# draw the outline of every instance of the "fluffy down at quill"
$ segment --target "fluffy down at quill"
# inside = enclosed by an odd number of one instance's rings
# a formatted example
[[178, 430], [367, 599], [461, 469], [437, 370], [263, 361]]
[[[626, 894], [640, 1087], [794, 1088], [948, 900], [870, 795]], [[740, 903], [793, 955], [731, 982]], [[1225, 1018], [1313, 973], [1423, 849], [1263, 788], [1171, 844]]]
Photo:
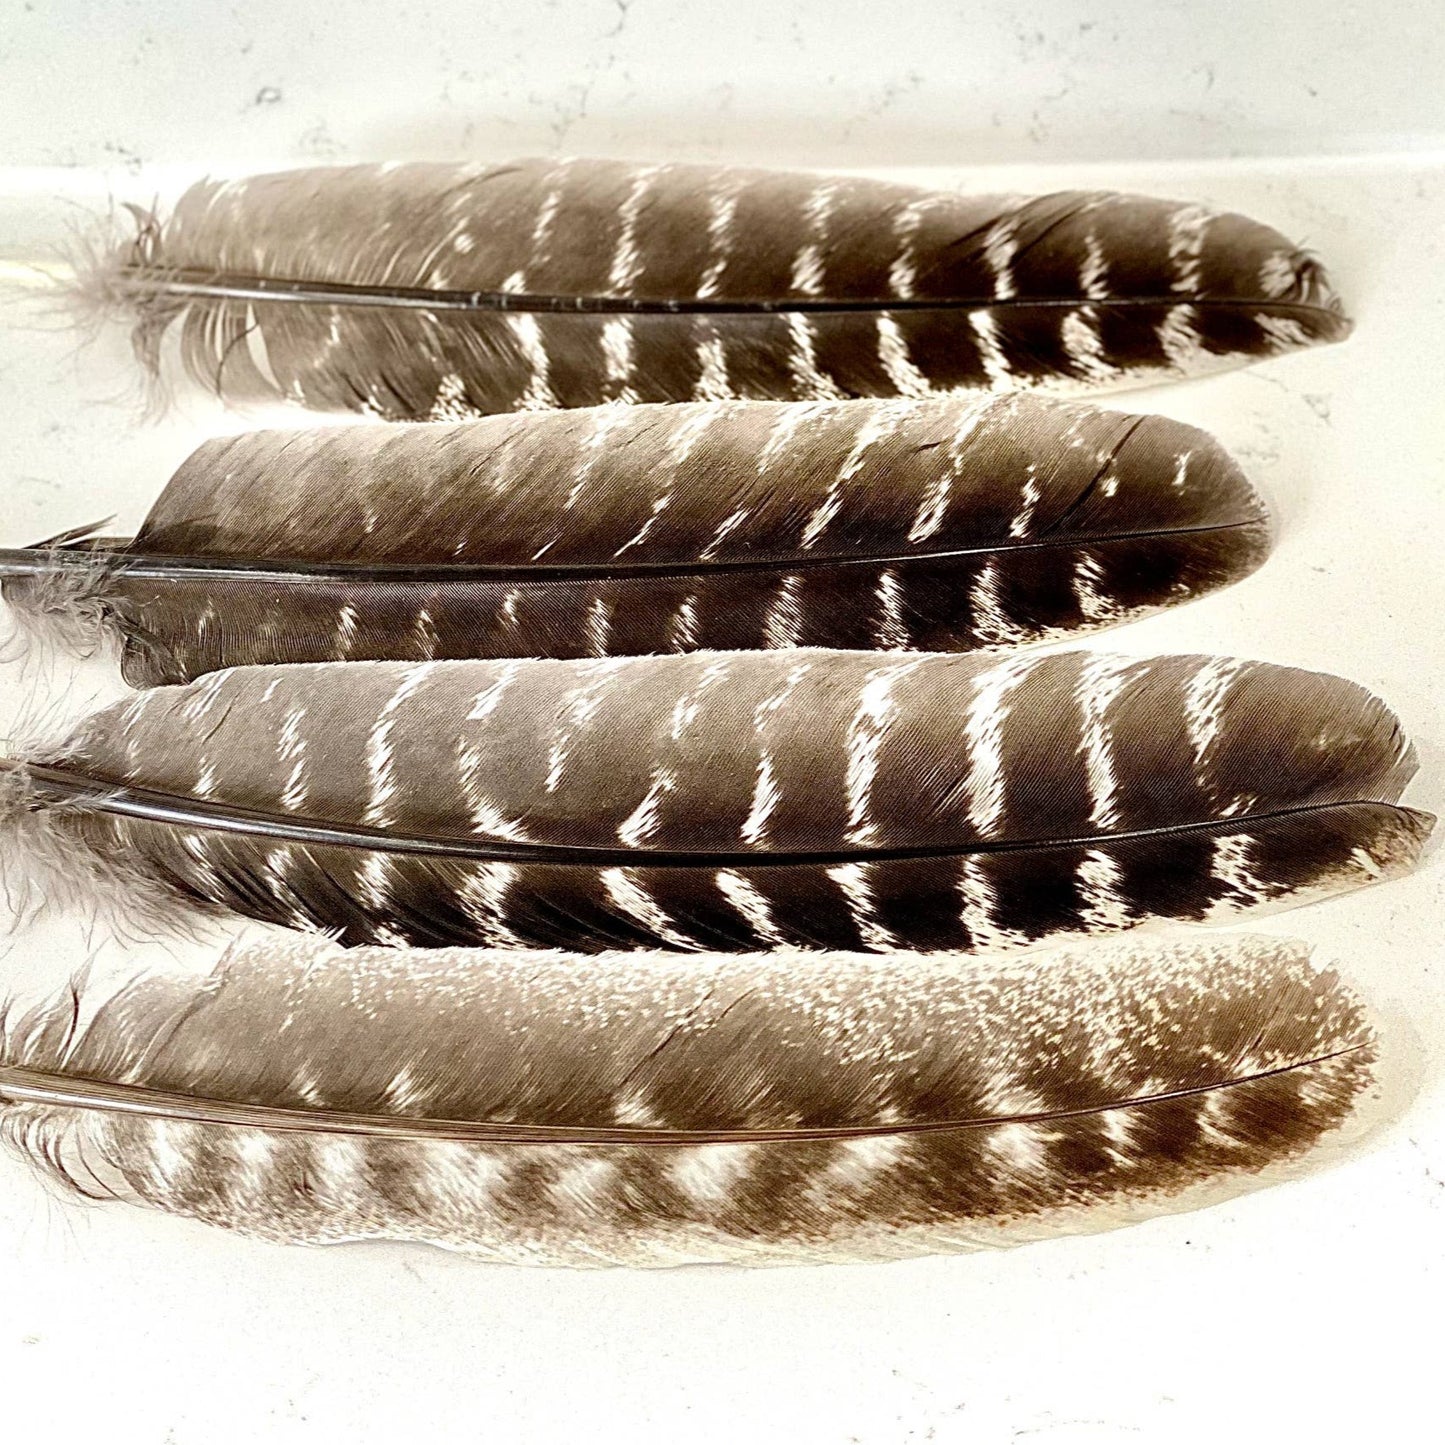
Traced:
[[1218, 936], [1006, 961], [830, 955], [569, 957], [557, 954], [368, 949], [344, 952], [318, 939], [260, 943], [231, 953], [209, 980], [143, 979], [95, 1007], [84, 983], [48, 1008], [4, 1020], [0, 1121], [7, 1141], [45, 1173], [93, 1196], [120, 1196], [274, 1241], [315, 1243], [374, 1238], [425, 1241], [504, 1261], [570, 1265], [865, 1260], [992, 1246], [1068, 1230], [1091, 1230], [1216, 1199], [1304, 1152], [1344, 1121], [1371, 1080], [1376, 1045], [1359, 1005], [1332, 972], [1316, 972], [1299, 943]]
[[134, 686], [186, 681], [218, 667], [252, 663], [530, 656], [576, 657], [802, 645], [940, 651], [998, 647], [1090, 630], [1200, 595], [1252, 571], [1268, 549], [1265, 507], [1229, 457], [1206, 433], [1168, 420], [1023, 397], [791, 405], [757, 402], [617, 408], [490, 418], [472, 423], [251, 433], [210, 441], [182, 465], [133, 539], [84, 539], [0, 554], [5, 598], [23, 614], [77, 632], [107, 620], [124, 640], [123, 673]]
[[611, 402], [917, 396], [941, 391], [1120, 385], [1217, 369], [1345, 335], [1349, 327], [1319, 265], [1276, 231], [1241, 216], [1142, 197], [1076, 192], [1025, 198], [935, 192], [870, 180], [699, 166], [584, 160], [526, 160], [484, 167], [414, 164], [300, 170], [192, 186], [165, 220], [139, 211], [139, 234], [101, 262], [87, 289], [134, 316], [136, 354], [153, 374], [161, 368], [166, 335], [176, 332], [185, 375], [232, 402], [275, 401], [410, 420]]
[[1065, 932], [1103, 932], [1157, 917], [1198, 918], [1359, 884], [1410, 866], [1433, 820], [1396, 805], [1415, 760], [1394, 716], [1374, 696], [1344, 680], [1261, 663], [1202, 657], [1134, 659], [1092, 654], [907, 657], [801, 650], [605, 660], [291, 665], [223, 670], [184, 687], [157, 688], [92, 715], [73, 735], [7, 767], [12, 855], [23, 864], [49, 855], [64, 878], [108, 876], [134, 919], [148, 898], [163, 914], [185, 899], [363, 942], [748, 951], [783, 944], [840, 949], [991, 949]]

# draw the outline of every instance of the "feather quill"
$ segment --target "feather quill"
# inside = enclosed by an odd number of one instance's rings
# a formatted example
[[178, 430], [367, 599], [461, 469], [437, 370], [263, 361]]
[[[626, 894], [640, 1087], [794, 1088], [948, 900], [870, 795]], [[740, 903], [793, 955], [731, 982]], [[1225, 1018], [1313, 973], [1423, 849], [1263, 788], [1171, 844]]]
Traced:
[[117, 1196], [272, 1241], [315, 1244], [374, 1238], [426, 1241], [499, 1261], [571, 1265], [854, 1261], [963, 1250], [1112, 1225], [1217, 1199], [1298, 1158], [1345, 1121], [1372, 1080], [1376, 1043], [1360, 1005], [1333, 972], [1316, 971], [1297, 942], [1250, 936], [1141, 943], [1017, 960], [815, 955], [570, 957], [564, 954], [339, 948], [322, 940], [271, 941], [232, 949], [208, 980], [145, 977], [96, 1006], [84, 982], [46, 1008], [5, 1018], [0, 1068], [0, 1131], [43, 1174], [95, 1197]]
[[1252, 571], [1268, 549], [1268, 524], [1262, 501], [1211, 437], [1176, 422], [1030, 398], [790, 404], [750, 402], [598, 409], [450, 424], [251, 433], [207, 442], [175, 474], [134, 539], [83, 538], [0, 554], [5, 598], [24, 615], [90, 632], [107, 620], [123, 639], [122, 672], [133, 686], [183, 682], [220, 667], [275, 662], [613, 655], [807, 645], [938, 652], [993, 647], [1083, 632], [1191, 598]]
[[162, 918], [183, 899], [362, 942], [752, 951], [782, 944], [850, 950], [994, 949], [1062, 933], [1111, 931], [1156, 918], [1199, 919], [1361, 884], [1410, 866], [1434, 820], [1396, 805], [1415, 760], [1394, 716], [1370, 693], [1341, 679], [1260, 663], [1201, 657], [919, 655], [902, 659], [808, 650], [605, 660], [287, 665], [220, 671], [187, 686], [155, 689], [90, 716], [72, 736], [8, 766], [8, 819], [27, 858], [51, 857], [62, 876], [110, 875], [133, 919], [149, 896]]
[[191, 186], [166, 220], [137, 209], [138, 235], [104, 258], [85, 284], [92, 297], [133, 316], [135, 352], [152, 375], [160, 371], [166, 334], [176, 330], [185, 374], [230, 402], [279, 401], [403, 420], [442, 419], [499, 411], [734, 397], [786, 400], [1045, 387], [1097, 387], [1196, 374], [1345, 336], [1349, 326], [1319, 264], [1277, 232], [1242, 216], [1129, 195], [1071, 192], [1029, 198], [963, 195], [847, 178], [704, 166], [528, 160], [484, 167], [414, 164], [308, 169]]

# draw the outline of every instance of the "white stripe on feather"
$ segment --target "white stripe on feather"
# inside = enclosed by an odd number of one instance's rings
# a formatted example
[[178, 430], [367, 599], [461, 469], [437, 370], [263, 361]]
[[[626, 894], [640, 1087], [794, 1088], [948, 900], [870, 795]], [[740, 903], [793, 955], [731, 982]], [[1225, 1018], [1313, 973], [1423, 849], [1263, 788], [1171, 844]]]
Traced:
[[1127, 928], [1135, 921], [1133, 910], [1121, 887], [1123, 875], [1116, 861], [1107, 853], [1098, 849], [1089, 849], [1077, 867], [1076, 882], [1082, 900], [1081, 919], [1089, 931], [1109, 931]]
[[1247, 907], [1268, 901], [1272, 895], [1271, 887], [1254, 871], [1251, 855], [1254, 840], [1246, 834], [1224, 834], [1213, 839], [1211, 870], [1212, 877], [1223, 885], [1232, 896], [1225, 904], [1237, 907]]
[[697, 645], [698, 597], [694, 594], [689, 594], [679, 605], [670, 624], [668, 643], [669, 651], [676, 653], [684, 652], [694, 649]]
[[648, 790], [634, 809], [616, 830], [619, 841], [628, 847], [641, 847], [655, 833], [660, 821], [660, 810], [663, 799], [675, 787], [676, 775], [671, 769], [660, 767], [654, 771]]
[[873, 630], [874, 643], [881, 650], [911, 650], [913, 643], [904, 604], [904, 590], [894, 567], [883, 569], [875, 589], [875, 596], [878, 606], [878, 614]]
[[809, 673], [812, 664], [799, 662], [790, 668], [778, 690], [762, 700], [753, 711], [753, 726], [760, 748], [756, 778], [749, 811], [740, 831], [740, 838], [751, 847], [762, 847], [766, 843], [770, 818], [782, 796], [775, 774], [771, 752], [766, 743], [766, 730], [770, 719], [786, 706], [794, 690]]
[[609, 653], [612, 621], [610, 604], [603, 597], [596, 597], [588, 610], [584, 633], [590, 656], [598, 658], [606, 657]]
[[623, 915], [639, 923], [657, 937], [677, 949], [693, 951], [699, 948], [699, 943], [676, 927], [675, 922], [635, 876], [635, 869], [614, 867], [602, 871], [601, 880], [608, 899]]
[[1080, 746], [1091, 802], [1090, 821], [1099, 831], [1111, 831], [1119, 826], [1114, 732], [1108, 715], [1111, 707], [1129, 683], [1131, 673], [1139, 666], [1134, 660], [1107, 656], [1090, 656], [1080, 671], [1075, 695], [1082, 717]]
[[1120, 369], [1108, 359], [1100, 328], [1097, 309], [1092, 306], [1085, 306], [1066, 314], [1061, 324], [1060, 333], [1066, 356], [1074, 369], [1087, 382], [1093, 384], [1107, 384], [1119, 378]]
[[893, 233], [898, 249], [889, 271], [889, 286], [894, 298], [914, 299], [917, 275], [917, 260], [916, 251], [917, 239], [925, 213], [934, 202], [934, 197], [908, 203], [894, 214]]
[[997, 893], [988, 875], [986, 862], [970, 856], [963, 861], [957, 886], [960, 905], [960, 919], [968, 933], [969, 947], [976, 951], [1000, 952], [1029, 945], [1030, 939], [1021, 932], [1001, 928], [997, 921]]
[[847, 734], [845, 784], [848, 813], [847, 841], [860, 846], [877, 842], [877, 827], [871, 816], [872, 790], [877, 774], [879, 755], [891, 724], [898, 715], [898, 706], [893, 690], [897, 683], [921, 665], [922, 659], [872, 669], [865, 676]]
[[1110, 298], [1108, 267], [1102, 244], [1096, 231], [1091, 227], [1086, 234], [1084, 241], [1084, 251], [1079, 274], [1079, 284], [1082, 295], [1092, 301], [1104, 301]]
[[751, 881], [736, 871], [724, 869], [715, 874], [715, 881], [721, 894], [743, 917], [758, 938], [768, 946], [781, 946], [787, 942], [786, 936], [779, 930], [774, 919], [770, 903]]
[[550, 386], [550, 359], [547, 352], [544, 333], [537, 316], [529, 312], [507, 314], [506, 321], [517, 341], [523, 358], [530, 369], [530, 378], [522, 397], [515, 403], [516, 409], [524, 411], [556, 409], [558, 401]]
[[671, 719], [670, 737], [676, 742], [695, 721], [700, 712], [707, 693], [725, 681], [731, 673], [737, 654], [721, 654], [703, 667], [696, 684], [681, 695], [674, 707]]
[[618, 234], [609, 271], [608, 282], [611, 293], [620, 296], [629, 296], [641, 270], [640, 252], [637, 243], [637, 226], [644, 198], [652, 180], [662, 168], [654, 165], [640, 167], [635, 171], [627, 194], [620, 209]]
[[957, 479], [959, 466], [971, 437], [991, 411], [991, 403], [981, 402], [966, 408], [953, 434], [946, 454], [940, 457], [940, 470], [932, 486], [924, 498], [908, 535], [910, 543], [918, 543], [933, 537], [941, 528], [947, 511], [953, 485]]
[[699, 299], [709, 299], [717, 294], [722, 276], [730, 259], [733, 241], [733, 227], [739, 198], [737, 193], [740, 182], [736, 178], [728, 177], [720, 180], [709, 197], [709, 210], [707, 226], [708, 254], [709, 259], [698, 284], [696, 294]]
[[1032, 640], [1034, 635], [1030, 628], [1014, 622], [1005, 609], [1001, 592], [1001, 564], [998, 557], [994, 555], [976, 575], [970, 589], [970, 629], [976, 642], [985, 647], [1011, 646]]
[[791, 290], [806, 296], [817, 296], [822, 292], [825, 266], [822, 244], [826, 236], [828, 221], [838, 186], [837, 180], [823, 180], [813, 188], [803, 206], [803, 215], [808, 224], [808, 239], [800, 248], [794, 259], [791, 277]]
[[639, 397], [632, 385], [635, 363], [635, 345], [632, 318], [625, 316], [609, 318], [603, 325], [601, 340], [606, 380], [616, 389], [616, 398], [619, 403], [635, 404]]
[[916, 399], [931, 396], [934, 391], [932, 384], [912, 360], [907, 342], [896, 319], [888, 313], [882, 313], [877, 320], [878, 354], [879, 362], [894, 388], [902, 396]]
[[435, 663], [422, 663], [404, 671], [400, 682], [380, 712], [370, 731], [366, 749], [366, 758], [370, 787], [363, 819], [370, 826], [381, 828], [391, 827], [396, 822], [390, 808], [401, 786], [393, 770], [394, 756], [392, 735], [400, 708], [416, 693], [436, 667]]
[[1010, 537], [1020, 541], [1030, 536], [1035, 510], [1041, 496], [1041, 490], [1038, 483], [1036, 463], [1030, 462], [1022, 490], [1019, 510], [1011, 522], [1009, 530]]
[[992, 389], [1000, 391], [1011, 390], [1015, 384], [1012, 369], [1001, 347], [997, 318], [990, 311], [979, 309], [970, 313], [969, 320], [978, 346], [981, 365]]
[[1171, 366], [1182, 372], [1192, 371], [1209, 362], [1209, 354], [1204, 347], [1197, 326], [1197, 310], [1192, 304], [1181, 304], [1170, 308], [1155, 331]]
[[993, 294], [996, 301], [1010, 300], [1017, 295], [1012, 271], [1012, 263], [1018, 249], [1017, 225], [1019, 218], [1018, 213], [1006, 213], [987, 229], [983, 244], [983, 257], [993, 274]]
[[1266, 313], [1255, 313], [1254, 320], [1261, 330], [1270, 340], [1275, 351], [1285, 351], [1309, 345], [1311, 341], [1310, 333], [1300, 321], [1287, 317], [1274, 316]]
[[797, 573], [789, 573], [783, 577], [768, 608], [764, 622], [763, 633], [766, 647], [773, 649], [792, 648], [800, 645], [805, 617], [799, 602], [799, 594], [802, 579]]
[[556, 792], [578, 735], [587, 725], [602, 703], [605, 692], [614, 680], [619, 669], [625, 665], [625, 659], [612, 659], [604, 663], [595, 663], [579, 675], [578, 684], [572, 691], [548, 750], [548, 766], [544, 786], [548, 793]]
[[1217, 791], [1212, 771], [1214, 747], [1220, 735], [1231, 688], [1249, 669], [1249, 665], [1239, 659], [1223, 657], [1209, 657], [1202, 660], [1185, 684], [1183, 696], [1184, 721], [1193, 751], [1195, 777], [1205, 795], [1217, 803]]
[[697, 343], [696, 352], [700, 374], [693, 391], [694, 399], [701, 401], [718, 401], [733, 397], [733, 389], [730, 381], [724, 344], [720, 337], [714, 332]]
[[305, 779], [306, 762], [306, 738], [302, 726], [307, 713], [306, 705], [302, 704], [288, 710], [283, 719], [278, 738], [278, 762], [289, 768], [280, 793], [280, 804], [288, 812], [297, 812], [304, 806], [307, 790]]
[[1107, 591], [1103, 565], [1097, 554], [1082, 548], [1076, 559], [1073, 571], [1073, 590], [1083, 617], [1091, 623], [1100, 624], [1116, 623], [1129, 617], [1132, 613]]
[[1004, 814], [1006, 774], [1003, 752], [1003, 735], [1011, 707], [1011, 698], [1037, 664], [1037, 659], [1015, 656], [981, 674], [963, 720], [963, 738], [968, 764], [964, 793], [970, 823], [981, 839], [992, 838]]
[[719, 1143], [679, 1149], [668, 1167], [668, 1179], [687, 1199], [700, 1209], [712, 1211], [726, 1205], [749, 1174], [758, 1145], [746, 1143]]
[[789, 370], [796, 390], [801, 397], [813, 400], [840, 400], [845, 396], [833, 380], [819, 369], [816, 353], [817, 336], [815, 324], [808, 315], [795, 311], [787, 314], [786, 323], [790, 337]]
[[508, 923], [508, 903], [510, 895], [520, 876], [519, 866], [503, 861], [488, 860], [468, 864], [466, 873], [456, 890], [457, 901], [478, 931], [481, 944], [493, 947], [521, 947], [527, 941], [515, 932]]
[[1169, 258], [1174, 270], [1172, 289], [1177, 293], [1195, 296], [1200, 290], [1202, 278], [1202, 258], [1207, 232], [1215, 217], [1208, 209], [1198, 205], [1185, 205], [1174, 210], [1169, 218], [1167, 228], [1167, 246]]
[[808, 549], [816, 543], [840, 510], [847, 486], [858, 473], [869, 450], [897, 430], [907, 418], [916, 414], [916, 408], [910, 401], [894, 401], [867, 409], [866, 418], [858, 429], [850, 451], [832, 480], [824, 497], [808, 516], [799, 539], [799, 548]]
[[876, 914], [876, 901], [871, 882], [871, 876], [876, 866], [860, 861], [827, 868], [827, 875], [840, 889], [846, 902], [851, 920], [858, 933], [864, 947], [870, 951], [884, 951], [903, 947], [898, 938], [881, 923]]

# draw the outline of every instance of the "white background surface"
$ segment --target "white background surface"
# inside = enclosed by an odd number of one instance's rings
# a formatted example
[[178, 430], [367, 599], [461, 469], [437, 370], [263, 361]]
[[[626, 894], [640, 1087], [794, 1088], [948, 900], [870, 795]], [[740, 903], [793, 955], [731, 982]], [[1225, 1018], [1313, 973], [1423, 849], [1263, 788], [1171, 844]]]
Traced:
[[[1360, 325], [1351, 342], [1191, 386], [1124, 398], [1212, 428], [1237, 453], [1281, 513], [1280, 545], [1262, 572], [1230, 592], [1108, 638], [1120, 651], [1220, 650], [1338, 671], [1380, 690], [1419, 741], [1424, 766], [1408, 800], [1437, 809], [1445, 798], [1440, 623], [1444, 610], [1445, 431], [1441, 403], [1445, 212], [1445, 48], [1433, 5], [1139, 3], [897, 6], [777, 0], [712, 8], [654, 3], [295, 5], [0, 0], [0, 259], [35, 258], [75, 214], [75, 199], [144, 198], [182, 172], [311, 161], [558, 151], [744, 159], [867, 168], [982, 189], [1115, 185], [1242, 208], [1306, 241], [1326, 258]], [[1263, 923], [1310, 939], [1360, 981], [1388, 1018], [1397, 1057], [1422, 1056], [1417, 1096], [1362, 1154], [1313, 1177], [1197, 1214], [1001, 1254], [851, 1268], [575, 1273], [484, 1267], [418, 1248], [278, 1249], [124, 1207], [81, 1207], [48, 1194], [8, 1158], [0, 1162], [0, 1393], [14, 1439], [188, 1445], [259, 1441], [606, 1441], [909, 1442], [1316, 1441], [1436, 1438], [1445, 1222], [1445, 954], [1439, 854], [1411, 879]], [[241, 424], [201, 405], [150, 427], [139, 422], [121, 336], [87, 348], [32, 303], [0, 313], [0, 545], [16, 545], [113, 512], [134, 525], [174, 464], [207, 432]], [[43, 721], [118, 686], [94, 666], [68, 691], [64, 671], [33, 667], [0, 675], [4, 711]], [[10, 938], [6, 973], [54, 982], [98, 946], [63, 924]]]

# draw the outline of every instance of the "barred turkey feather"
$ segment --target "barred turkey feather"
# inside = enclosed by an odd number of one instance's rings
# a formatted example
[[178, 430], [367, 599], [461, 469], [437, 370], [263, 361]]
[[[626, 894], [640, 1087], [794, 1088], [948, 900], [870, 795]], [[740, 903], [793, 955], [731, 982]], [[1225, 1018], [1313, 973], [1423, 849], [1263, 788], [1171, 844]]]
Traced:
[[428, 1242], [499, 1261], [570, 1265], [861, 1261], [995, 1246], [1197, 1206], [1278, 1175], [1346, 1121], [1372, 1083], [1377, 1044], [1358, 1000], [1298, 942], [1248, 936], [1135, 943], [1019, 960], [776, 954], [698, 957], [378, 949], [350, 950], [303, 937], [233, 948], [207, 980], [147, 976], [95, 1006], [86, 984], [28, 1015], [5, 1014], [0, 1062], [0, 1132], [42, 1174], [95, 1197], [119, 1197], [279, 1243], [326, 1243], [379, 1238]]
[[533, 159], [480, 167], [417, 163], [306, 169], [191, 186], [165, 220], [134, 207], [139, 233], [104, 257], [83, 285], [90, 298], [132, 316], [135, 353], [153, 375], [161, 371], [167, 334], [178, 331], [180, 361], [188, 378], [233, 403], [288, 401], [398, 420], [451, 419], [481, 413], [625, 402], [911, 396], [958, 390], [1118, 386], [1228, 367], [1348, 334], [1349, 325], [1320, 265], [1279, 233], [1244, 217], [1188, 204], [1097, 191], [1028, 197], [960, 195], [852, 178], [693, 165]]
[[782, 945], [882, 952], [903, 948], [988, 951], [1067, 933], [1108, 932], [1160, 917], [1197, 920], [1362, 884], [1411, 866], [1434, 820], [1396, 803], [1416, 763], [1396, 720], [1378, 699], [1345, 680], [1262, 663], [1207, 657], [1135, 659], [1093, 654], [903, 657], [806, 650], [590, 661], [300, 664], [219, 671], [187, 686], [154, 689], [92, 715], [68, 738], [6, 765], [8, 822], [27, 859], [51, 858], [60, 878], [110, 878], [133, 920], [149, 898], [160, 921], [191, 903], [336, 935], [348, 943], [749, 951]]
[[1196, 596], [1251, 572], [1269, 547], [1266, 509], [1232, 461], [1206, 433], [1157, 416], [1134, 416], [1034, 398], [1008, 398], [614, 407], [447, 424], [251, 433], [206, 442], [175, 474], [134, 539], [84, 538], [0, 554], [4, 597], [25, 616], [112, 625], [124, 641], [121, 668], [133, 686], [183, 682], [223, 666], [278, 662], [613, 655], [800, 646], [948, 651], [1004, 646], [1088, 631]]

